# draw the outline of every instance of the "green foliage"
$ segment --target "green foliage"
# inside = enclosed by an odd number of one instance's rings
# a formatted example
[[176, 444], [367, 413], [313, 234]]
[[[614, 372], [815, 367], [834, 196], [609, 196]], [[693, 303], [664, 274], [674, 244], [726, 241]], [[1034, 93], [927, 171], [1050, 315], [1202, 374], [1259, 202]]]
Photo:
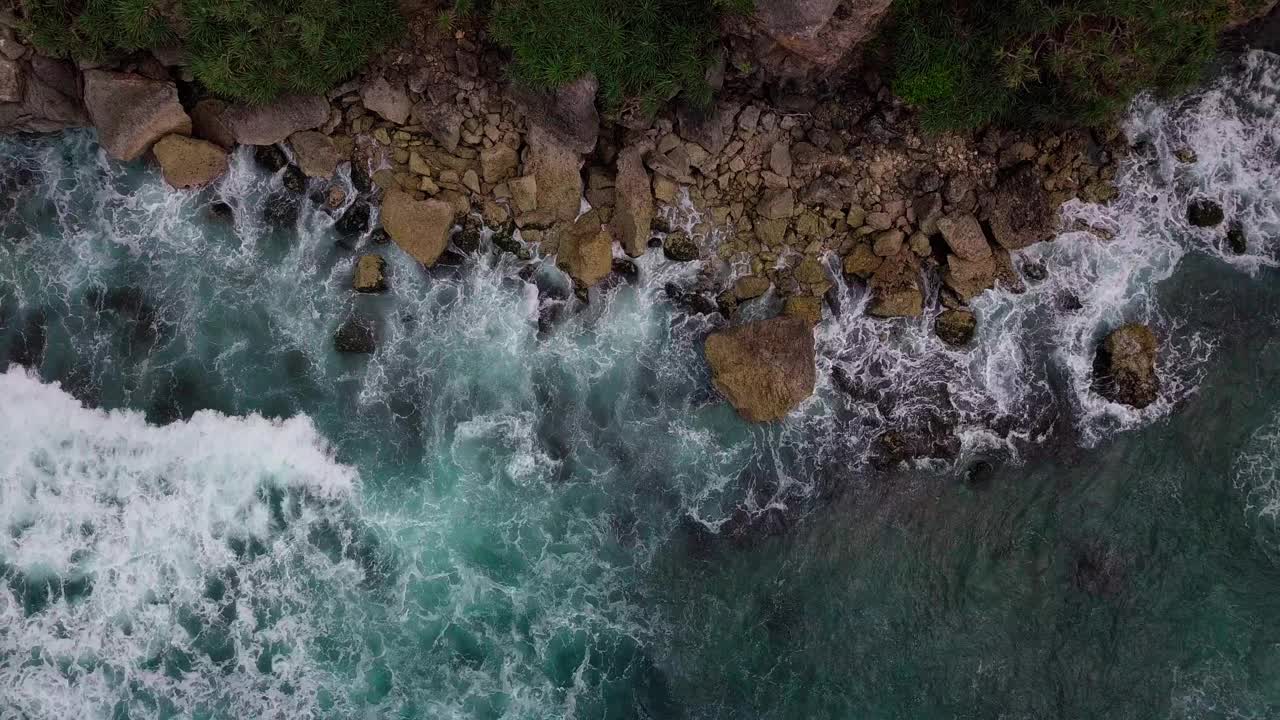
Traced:
[[682, 93], [695, 103], [708, 104], [712, 95], [705, 78], [717, 37], [717, 25], [720, 14], [750, 8], [752, 0], [505, 0], [494, 0], [489, 10], [490, 28], [497, 41], [511, 50], [514, 58], [512, 73], [517, 80], [538, 88], [556, 88], [590, 72], [596, 75], [605, 107], [617, 108], [626, 100], [639, 99], [650, 109]]
[[976, 128], [994, 121], [1010, 123], [1089, 124], [1101, 123], [1123, 109], [1135, 93], [1150, 88], [1172, 91], [1196, 80], [1216, 47], [1217, 39], [1228, 20], [1228, 0], [897, 0], [891, 36], [895, 91], [905, 100], [921, 109], [923, 125], [932, 130]]
[[132, 51], [179, 43], [185, 48], [192, 73], [211, 91], [233, 99], [261, 103], [288, 92], [321, 93], [357, 70], [401, 30], [401, 22], [394, 0], [180, 0], [176, 4], [162, 0], [22, 0], [27, 33], [36, 45], [55, 55], [95, 60], [119, 51]]

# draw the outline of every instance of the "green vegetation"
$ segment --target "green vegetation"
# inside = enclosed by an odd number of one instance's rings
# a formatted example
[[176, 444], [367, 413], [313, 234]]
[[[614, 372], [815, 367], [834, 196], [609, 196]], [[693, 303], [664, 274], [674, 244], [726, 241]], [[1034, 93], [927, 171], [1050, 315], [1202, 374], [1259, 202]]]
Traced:
[[98, 59], [113, 53], [181, 44], [195, 78], [213, 92], [232, 99], [261, 103], [287, 92], [322, 92], [352, 74], [400, 32], [401, 20], [394, 0], [179, 0], [175, 3], [164, 0], [22, 0], [27, 33], [36, 45], [56, 56]]
[[[895, 93], [922, 110], [922, 124], [933, 130], [975, 128], [991, 123], [1097, 124], [1122, 110], [1135, 93], [1150, 88], [1172, 91], [1196, 81], [1215, 49], [1219, 36], [1229, 18], [1229, 5], [1240, 6], [1239, 0], [898, 0], [889, 41], [893, 53]], [[1258, 4], [1261, 0], [1245, 0], [1243, 5]]]
[[[592, 71], [598, 79], [605, 108], [616, 109], [629, 100], [640, 100], [649, 110], [680, 94], [699, 104], [709, 103], [712, 94], [705, 79], [718, 38], [717, 23], [722, 13], [750, 10], [752, 0], [521, 0], [494, 0], [489, 7], [477, 9], [487, 16], [492, 36], [513, 53], [512, 75], [517, 80], [538, 88], [554, 88]], [[460, 0], [458, 11], [474, 10], [471, 0]]]

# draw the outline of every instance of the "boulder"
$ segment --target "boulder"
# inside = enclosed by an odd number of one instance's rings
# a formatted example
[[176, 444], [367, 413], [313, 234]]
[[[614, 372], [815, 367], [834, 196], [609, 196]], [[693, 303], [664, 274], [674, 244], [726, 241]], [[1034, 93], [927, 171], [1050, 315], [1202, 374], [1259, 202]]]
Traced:
[[770, 289], [771, 283], [768, 278], [758, 275], [749, 275], [738, 278], [734, 283], [732, 290], [734, 298], [740, 301], [748, 300], [762, 296]]
[[525, 116], [531, 127], [538, 127], [555, 139], [557, 143], [580, 155], [590, 153], [597, 144], [600, 120], [595, 104], [599, 83], [593, 74], [589, 73], [553, 92], [539, 92], [517, 85], [511, 86], [510, 93], [513, 100], [523, 108]]
[[963, 302], [967, 302], [986, 290], [994, 287], [997, 271], [996, 259], [992, 254], [977, 260], [966, 260], [956, 255], [952, 254], [947, 256], [947, 269], [943, 277], [944, 284], [955, 292]]
[[386, 262], [381, 256], [374, 254], [364, 254], [358, 259], [353, 278], [353, 287], [355, 291], [363, 293], [379, 293], [386, 291], [385, 270]]
[[794, 191], [788, 188], [766, 191], [757, 206], [757, 213], [762, 217], [768, 219], [787, 219], [793, 214], [795, 207], [795, 198]]
[[663, 253], [667, 259], [676, 262], [689, 262], [700, 258], [700, 249], [696, 241], [686, 233], [682, 231], [670, 233], [663, 242]]
[[226, 108], [219, 119], [238, 145], [271, 145], [285, 141], [291, 134], [323, 126], [329, 119], [329, 105], [324, 96], [292, 95], [283, 97], [264, 105], [235, 104]]
[[814, 342], [811, 327], [807, 321], [799, 317], [781, 316], [712, 333], [706, 340], [705, 353], [712, 375], [714, 385], [744, 419], [750, 422], [767, 422], [781, 419], [812, 394], [816, 379]]
[[612, 238], [607, 228], [603, 225], [595, 212], [589, 212], [567, 227], [560, 239], [557, 255], [557, 266], [572, 277], [576, 287], [584, 289], [595, 285], [612, 272]]
[[480, 154], [480, 160], [481, 174], [485, 183], [492, 185], [499, 183], [513, 176], [518, 168], [519, 158], [517, 151], [506, 144], [497, 144], [492, 147], [483, 149]]
[[923, 296], [919, 280], [919, 274], [914, 254], [902, 251], [898, 255], [885, 259], [872, 275], [869, 283], [870, 301], [866, 311], [873, 316], [886, 318], [897, 317], [915, 317], [920, 315], [923, 309]]
[[988, 220], [996, 243], [1009, 250], [1021, 249], [1037, 242], [1050, 239], [1054, 233], [1055, 213], [1047, 193], [1043, 188], [1041, 174], [1032, 163], [1022, 163], [999, 183], [995, 191], [995, 198]]
[[170, 134], [189, 135], [192, 129], [191, 120], [179, 103], [175, 83], [152, 80], [139, 75], [101, 70], [89, 70], [84, 73], [84, 101], [94, 125], [98, 131], [99, 142], [112, 158], [122, 161], [131, 161], [143, 156], [160, 138]]
[[583, 184], [580, 172], [581, 159], [576, 151], [539, 126], [534, 124], [527, 134], [528, 149], [526, 173], [536, 178], [537, 210], [549, 212], [555, 220], [571, 222], [579, 215], [583, 192]]
[[20, 79], [13, 81], [21, 85], [21, 96], [18, 101], [8, 102], [0, 101], [0, 131], [21, 132], [55, 132], [74, 127], [85, 127], [91, 122], [82, 105], [79, 74], [73, 65], [36, 55], [26, 61], [14, 62]]
[[162, 169], [163, 176], [171, 186], [181, 189], [202, 187], [213, 182], [223, 175], [228, 169], [227, 151], [214, 143], [181, 135], [167, 135], [154, 145], [153, 152]]
[[1099, 394], [1111, 401], [1128, 405], [1140, 409], [1148, 406], [1157, 399], [1160, 389], [1160, 381], [1156, 372], [1155, 363], [1158, 350], [1158, 340], [1150, 327], [1132, 322], [1111, 332], [1098, 347], [1094, 363], [1094, 387]]
[[872, 248], [875, 255], [885, 257], [896, 255], [900, 252], [904, 244], [905, 236], [902, 231], [895, 229], [891, 229], [878, 232], [872, 237]]
[[937, 221], [937, 227], [947, 245], [955, 255], [966, 260], [979, 261], [991, 255], [991, 250], [979, 221], [972, 215], [964, 215], [957, 217], [942, 218]]
[[644, 156], [653, 150], [651, 142], [626, 147], [618, 156], [614, 191], [615, 207], [612, 219], [612, 230], [622, 248], [629, 256], [637, 257], [645, 253], [650, 235], [655, 208], [650, 175], [644, 165]]
[[972, 339], [976, 331], [976, 317], [971, 311], [959, 309], [951, 309], [943, 311], [936, 319], [934, 328], [936, 335], [950, 346], [961, 347], [967, 345]]
[[379, 75], [361, 86], [359, 92], [363, 104], [366, 109], [377, 114], [386, 120], [397, 125], [404, 124], [409, 118], [412, 107], [411, 101], [401, 85], [388, 82], [385, 77]]
[[420, 101], [414, 104], [411, 113], [413, 120], [422, 125], [433, 138], [447, 151], [451, 153], [456, 151], [461, 140], [461, 129], [464, 118], [448, 103], [436, 103]]
[[718, 155], [724, 150], [733, 134], [740, 105], [726, 100], [720, 100], [708, 108], [702, 109], [686, 105], [681, 107], [678, 114], [680, 136], [687, 141], [696, 143], [712, 155]]
[[867, 243], [858, 243], [849, 254], [845, 256], [843, 264], [843, 271], [845, 275], [853, 276], [863, 280], [870, 278], [882, 264], [884, 260], [874, 252], [872, 246]]
[[816, 327], [822, 320], [822, 297], [807, 296], [791, 296], [786, 299], [783, 309], [783, 314], [801, 319], [810, 327]]
[[327, 179], [332, 178], [341, 159], [332, 139], [320, 132], [314, 131], [300, 131], [289, 136], [289, 143], [293, 150], [298, 167], [308, 177]]
[[436, 200], [415, 200], [412, 195], [399, 190], [392, 190], [384, 197], [381, 207], [382, 226], [395, 243], [418, 262], [429, 267], [434, 265], [446, 248], [454, 221], [454, 210], [449, 204]]
[[1188, 204], [1187, 215], [1189, 224], [1198, 227], [1215, 227], [1221, 224], [1225, 218], [1224, 212], [1221, 206], [1216, 202], [1206, 198], [1198, 198], [1193, 200]]
[[236, 140], [234, 136], [224, 123], [222, 117], [227, 107], [224, 101], [213, 98], [206, 98], [197, 102], [191, 113], [194, 136], [217, 144], [225, 149], [230, 150], [236, 146]]

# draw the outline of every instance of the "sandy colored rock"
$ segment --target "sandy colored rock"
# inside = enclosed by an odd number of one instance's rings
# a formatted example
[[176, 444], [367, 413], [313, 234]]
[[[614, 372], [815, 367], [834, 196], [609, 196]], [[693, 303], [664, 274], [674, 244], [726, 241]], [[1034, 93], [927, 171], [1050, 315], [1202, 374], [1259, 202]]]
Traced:
[[228, 166], [227, 152], [219, 146], [210, 142], [181, 135], [167, 135], [154, 145], [153, 152], [162, 169], [163, 176], [170, 185], [178, 189], [197, 188], [210, 184], [226, 173]]
[[705, 352], [715, 386], [745, 420], [752, 422], [767, 422], [781, 419], [812, 394], [816, 378], [814, 341], [810, 324], [804, 319], [792, 316], [782, 316], [711, 333], [706, 340]]
[[943, 277], [944, 284], [954, 290], [963, 302], [968, 302], [985, 290], [994, 287], [997, 268], [995, 257], [990, 255], [977, 260], [966, 260], [953, 254], [947, 256], [947, 269]]
[[316, 131], [301, 131], [290, 136], [289, 142], [294, 152], [298, 167], [308, 177], [327, 179], [332, 178], [341, 159], [334, 143], [328, 136]]
[[152, 80], [139, 75], [98, 70], [89, 70], [84, 73], [84, 102], [94, 125], [98, 131], [99, 142], [112, 158], [123, 161], [132, 161], [142, 156], [161, 138], [170, 134], [190, 135], [192, 129], [191, 120], [179, 103], [175, 83]]
[[822, 314], [822, 298], [814, 296], [792, 296], [787, 298], [784, 304], [783, 313], [786, 315], [799, 318], [806, 322], [811, 327], [815, 327], [821, 322]]
[[757, 275], [749, 275], [738, 278], [733, 285], [732, 291], [735, 298], [740, 301], [743, 301], [759, 297], [765, 294], [771, 286], [771, 282], [765, 277]]
[[514, 175], [519, 163], [519, 157], [516, 150], [504, 144], [499, 144], [481, 151], [480, 156], [481, 173], [485, 183], [492, 185], [506, 180]]
[[644, 165], [644, 155], [652, 150], [651, 144], [646, 143], [625, 148], [619, 155], [617, 161], [617, 173], [614, 186], [615, 210], [612, 220], [612, 229], [621, 247], [629, 256], [637, 257], [645, 253], [650, 235], [655, 206], [650, 176]]
[[881, 257], [876, 255], [870, 245], [866, 243], [858, 243], [850, 253], [845, 256], [843, 263], [843, 271], [845, 275], [853, 276], [865, 280], [872, 276], [885, 260]]
[[991, 255], [991, 250], [979, 221], [972, 215], [964, 215], [956, 217], [947, 217], [937, 220], [937, 226], [945, 241], [955, 255], [966, 260], [975, 261], [981, 260]]
[[545, 130], [536, 125], [531, 127], [527, 135], [528, 151], [526, 173], [536, 178], [537, 208], [548, 212], [557, 220], [571, 222], [576, 218], [581, 207], [583, 184], [580, 172], [581, 159], [577, 153]]
[[872, 276], [868, 286], [871, 296], [867, 311], [871, 315], [884, 318], [899, 317], [918, 317], [923, 309], [923, 296], [920, 285], [918, 269], [915, 262], [915, 255], [904, 252], [896, 256], [885, 259]]
[[517, 210], [526, 213], [538, 210], [537, 187], [537, 180], [532, 176], [525, 176], [511, 180], [509, 186], [512, 200]]
[[382, 226], [397, 245], [420, 263], [428, 267], [434, 265], [447, 246], [454, 219], [454, 209], [450, 204], [436, 200], [415, 200], [411, 194], [398, 190], [392, 190], [385, 195], [381, 208]]
[[25, 81], [19, 63], [5, 58], [0, 58], [0, 102], [7, 103], [14, 103], [21, 102], [24, 96]]
[[601, 222], [597, 214], [591, 212], [584, 215], [565, 230], [560, 240], [557, 255], [557, 265], [574, 279], [576, 287], [589, 288], [597, 284], [612, 271], [612, 238], [607, 228]]
[[381, 256], [374, 254], [366, 254], [361, 256], [357, 262], [353, 278], [353, 289], [358, 292], [365, 293], [378, 293], [386, 290], [385, 271], [385, 261]]

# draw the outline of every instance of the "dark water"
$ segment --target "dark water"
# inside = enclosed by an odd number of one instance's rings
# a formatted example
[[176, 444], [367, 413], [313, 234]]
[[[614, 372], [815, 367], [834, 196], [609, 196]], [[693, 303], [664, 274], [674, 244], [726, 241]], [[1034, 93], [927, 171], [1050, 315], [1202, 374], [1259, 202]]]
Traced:
[[[646, 255], [636, 284], [617, 279], [583, 307], [551, 264], [521, 261], [488, 246], [427, 272], [366, 233], [343, 237], [331, 216], [305, 198], [291, 198], [242, 151], [219, 186], [195, 195], [169, 192], [153, 170], [108, 164], [88, 134], [0, 142], [0, 357], [11, 363], [0, 384], [0, 718], [862, 718], [1263, 718], [1280, 716], [1280, 422], [1275, 275], [1280, 236], [1280, 61], [1258, 53], [1186, 100], [1135, 104], [1128, 132], [1141, 148], [1128, 163], [1112, 207], [1068, 206], [1067, 227], [1090, 226], [1019, 254], [1050, 271], [1024, 293], [991, 292], [976, 305], [982, 329], [974, 350], [950, 351], [931, 335], [930, 320], [882, 322], [863, 315], [864, 289], [842, 284], [818, 332], [820, 382], [815, 396], [782, 424], [748, 427], [713, 393], [699, 350], [717, 322], [671, 301], [666, 286], [693, 287], [699, 268]], [[1092, 349], [1109, 328], [1130, 320], [1150, 323], [1162, 338], [1163, 401], [1140, 413], [1105, 402], [1090, 391]], [[958, 457], [889, 466], [875, 452], [880, 433], [947, 430]], [[1248, 226], [1249, 252], [1232, 256], [1217, 232], [1186, 227], [1185, 203], [1206, 193]], [[386, 257], [392, 291], [376, 298], [350, 292], [352, 265], [359, 251]], [[332, 334], [353, 316], [374, 326], [378, 350], [361, 358], [334, 353]], [[1189, 167], [1172, 158], [1185, 145], [1200, 155]], [[769, 314], [771, 297], [747, 312]]]

